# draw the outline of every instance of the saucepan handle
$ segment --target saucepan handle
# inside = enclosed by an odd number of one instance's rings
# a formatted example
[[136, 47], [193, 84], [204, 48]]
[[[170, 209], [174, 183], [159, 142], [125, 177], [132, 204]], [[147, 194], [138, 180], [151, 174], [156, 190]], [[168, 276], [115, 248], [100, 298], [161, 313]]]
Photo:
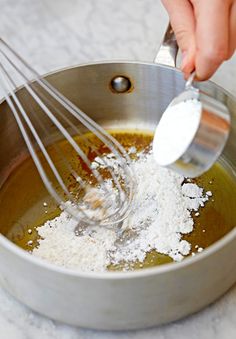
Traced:
[[179, 47], [178, 46], [176, 38], [173, 30], [170, 23], [169, 23], [162, 42], [160, 47], [154, 60], [155, 63], [159, 63], [160, 64], [169, 66], [176, 67], [176, 61]]

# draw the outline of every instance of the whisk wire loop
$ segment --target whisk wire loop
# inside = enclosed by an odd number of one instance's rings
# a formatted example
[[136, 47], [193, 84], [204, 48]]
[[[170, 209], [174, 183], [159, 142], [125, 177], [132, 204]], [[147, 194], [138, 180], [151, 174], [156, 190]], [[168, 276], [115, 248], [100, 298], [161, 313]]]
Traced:
[[[43, 125], [39, 117], [31, 110], [24, 108], [22, 103], [15, 92], [16, 84], [7, 67], [0, 62], [1, 78], [6, 100], [15, 118], [27, 146], [30, 154], [38, 170], [40, 176], [45, 186], [53, 198], [65, 209], [76, 218], [80, 221], [90, 224], [96, 224], [108, 226], [116, 223], [120, 223], [126, 217], [129, 212], [134, 191], [134, 176], [130, 164], [131, 162], [129, 156], [123, 146], [112, 136], [55, 88], [46, 80], [40, 77], [36, 71], [4, 41], [0, 38], [0, 52], [5, 61], [16, 73], [24, 82], [24, 88], [40, 109], [47, 117], [51, 123], [55, 126], [61, 137], [70, 145], [81, 160], [88, 168], [98, 187], [103, 190], [107, 199], [110, 199], [110, 194], [116, 192], [116, 196], [113, 200], [114, 207], [105, 214], [94, 216], [88, 209], [84, 208], [85, 204], [83, 202], [75, 200], [59, 170], [55, 164], [36, 128], [32, 121], [32, 116], [37, 122], [37, 128], [41, 128], [45, 137], [48, 133], [48, 128]], [[94, 135], [109, 151], [116, 160], [119, 172], [115, 171], [105, 158], [99, 152], [90, 140], [78, 127], [74, 122], [75, 120], [85, 129]], [[89, 158], [75, 139], [75, 136], [79, 136], [90, 148], [99, 160], [109, 175], [111, 181], [108, 186], [100, 171], [93, 167]], [[85, 191], [91, 184], [82, 179], [78, 173], [73, 168], [65, 156], [62, 155], [57, 145], [54, 145], [61, 156], [63, 162], [70, 173], [76, 180], [79, 187], [78, 195], [82, 190]], [[34, 145], [35, 141], [37, 146], [44, 156], [49, 167], [64, 195], [64, 199], [57, 191], [54, 185], [50, 180], [39, 157]], [[25, 68], [34, 77], [34, 81], [21, 70], [20, 66]], [[73, 201], [73, 205], [67, 204], [67, 200]], [[106, 205], [106, 202], [101, 201], [102, 206]], [[9, 52], [11, 53], [13, 58], [9, 57]], [[58, 108], [58, 103], [63, 110]], [[31, 141], [33, 136], [34, 142]], [[16, 61], [12, 61], [15, 57]], [[65, 110], [67, 114], [63, 114]], [[70, 131], [74, 131], [72, 135]], [[28, 129], [30, 133], [29, 137]]]

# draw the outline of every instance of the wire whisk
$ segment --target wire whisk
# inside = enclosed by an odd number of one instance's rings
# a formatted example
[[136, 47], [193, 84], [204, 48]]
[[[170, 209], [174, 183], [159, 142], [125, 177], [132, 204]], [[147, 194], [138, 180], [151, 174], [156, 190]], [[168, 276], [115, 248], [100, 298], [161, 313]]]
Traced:
[[[45, 186], [50, 194], [60, 206], [80, 222], [91, 225], [97, 224], [107, 226], [120, 223], [129, 213], [134, 192], [134, 178], [130, 158], [124, 147], [111, 135], [42, 77], [15, 51], [4, 41], [0, 38], [0, 68], [2, 88], [4, 92], [5, 98], [15, 119], [40, 176]], [[17, 81], [23, 83], [24, 91], [16, 91]], [[94, 159], [99, 161], [102, 169], [94, 165]], [[81, 175], [81, 167], [85, 170], [86, 176]], [[52, 154], [52, 148], [56, 157], [56, 162]], [[74, 157], [68, 157], [69, 151]], [[109, 156], [105, 158], [104, 153]], [[111, 157], [112, 162], [108, 161]]]

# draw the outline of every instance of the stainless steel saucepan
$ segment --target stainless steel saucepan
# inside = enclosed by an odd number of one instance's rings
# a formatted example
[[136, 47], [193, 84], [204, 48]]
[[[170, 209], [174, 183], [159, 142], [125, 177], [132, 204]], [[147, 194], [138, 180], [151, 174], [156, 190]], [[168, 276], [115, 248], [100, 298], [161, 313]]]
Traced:
[[[36, 311], [57, 320], [71, 324], [89, 328], [116, 330], [144, 328], [176, 320], [199, 310], [215, 300], [232, 286], [236, 280], [236, 227], [231, 232], [200, 254], [186, 259], [180, 263], [175, 263], [133, 272], [81, 273], [55, 266], [32, 256], [12, 243], [0, 234], [0, 282], [3, 287], [19, 300]], [[112, 62], [91, 64], [65, 69], [47, 76], [48, 80], [73, 102], [94, 119], [105, 127], [126, 128], [154, 129], [161, 115], [173, 97], [180, 93], [184, 87], [184, 81], [181, 73], [174, 66], [178, 46], [170, 29], [166, 35], [156, 60], [162, 63]], [[0, 186], [4, 183], [12, 171], [28, 154], [23, 140], [6, 102], [2, 102], [0, 106]], [[232, 113], [232, 128], [230, 137], [222, 156], [231, 164], [233, 170], [236, 170], [236, 99], [211, 82], [198, 84], [199, 88], [225, 104]], [[20, 89], [19, 95], [24, 95], [24, 89]], [[41, 115], [40, 109], [35, 107], [37, 114]], [[0, 225], [0, 231], [4, 230], [4, 225]]]

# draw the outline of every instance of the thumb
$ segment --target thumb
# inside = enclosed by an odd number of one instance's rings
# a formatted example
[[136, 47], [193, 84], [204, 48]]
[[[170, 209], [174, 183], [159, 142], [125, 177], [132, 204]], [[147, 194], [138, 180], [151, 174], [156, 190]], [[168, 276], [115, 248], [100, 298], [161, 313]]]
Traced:
[[184, 74], [185, 79], [187, 80], [192, 72], [195, 70], [195, 50], [194, 46], [189, 46], [188, 50], [183, 52], [182, 55], [181, 70]]
[[175, 33], [178, 44], [182, 53], [182, 60], [181, 69], [185, 76], [187, 78], [192, 71], [194, 70], [195, 66], [195, 23], [194, 14], [192, 6], [188, 0], [161, 0], [166, 9], [169, 15], [172, 27]]

